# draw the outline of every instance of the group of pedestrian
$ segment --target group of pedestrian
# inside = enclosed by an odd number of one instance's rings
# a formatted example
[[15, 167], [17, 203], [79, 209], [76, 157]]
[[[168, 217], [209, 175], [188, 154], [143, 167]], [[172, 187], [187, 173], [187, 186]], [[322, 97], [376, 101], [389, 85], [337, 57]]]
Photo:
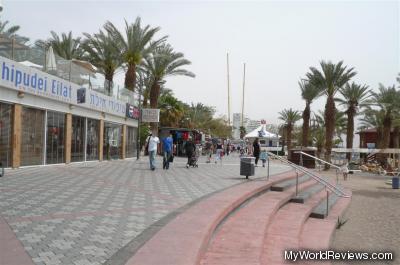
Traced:
[[266, 162], [268, 158], [268, 155], [266, 150], [265, 149], [261, 150], [261, 146], [258, 138], [256, 138], [253, 143], [252, 147], [253, 155], [255, 158], [255, 165], [257, 168], [258, 164], [258, 162], [261, 158], [262, 163], [262, 166], [265, 167]]
[[[169, 136], [163, 138], [162, 141], [163, 165], [163, 169], [168, 170], [171, 162], [173, 161], [173, 140], [172, 135], [170, 132]], [[154, 133], [150, 133], [150, 134], [147, 140], [147, 148], [149, 155], [150, 169], [154, 171], [156, 167], [155, 164], [155, 160], [159, 142], [160, 144], [160, 140]]]
[[[172, 134], [171, 132], [168, 136], [163, 138], [162, 141], [163, 169], [168, 170], [173, 159], [173, 147], [174, 147]], [[215, 145], [210, 142], [205, 143], [205, 148], [207, 159], [207, 163], [211, 162], [212, 155], [215, 149], [215, 161], [216, 165], [219, 161], [222, 165], [222, 159], [224, 155], [224, 147], [223, 143], [220, 139]], [[149, 155], [150, 169], [154, 171], [156, 167], [155, 164], [155, 159], [157, 152], [158, 144], [160, 143], [160, 139], [153, 133], [150, 134], [147, 140], [147, 148]], [[252, 144], [252, 154], [255, 158], [255, 166], [258, 167], [258, 162], [261, 158], [263, 168], [265, 166], [268, 156], [266, 150], [261, 150], [261, 146], [257, 137]], [[187, 167], [193, 166], [193, 162], [196, 155], [196, 145], [190, 137], [184, 147], [187, 158]], [[226, 146], [229, 148], [232, 146]]]
[[[167, 137], [162, 138], [161, 142], [162, 142], [163, 165], [163, 169], [168, 170], [170, 167], [170, 163], [173, 162], [174, 157], [173, 153], [174, 147], [172, 134], [171, 131]], [[149, 135], [147, 140], [146, 149], [148, 150], [149, 156], [150, 169], [154, 171], [156, 168], [155, 164], [155, 160], [159, 142], [160, 144], [160, 139], [156, 136], [154, 132]], [[185, 153], [187, 157], [187, 167], [193, 165], [193, 159], [196, 154], [196, 146], [191, 137], [189, 137], [188, 141], [184, 144]]]

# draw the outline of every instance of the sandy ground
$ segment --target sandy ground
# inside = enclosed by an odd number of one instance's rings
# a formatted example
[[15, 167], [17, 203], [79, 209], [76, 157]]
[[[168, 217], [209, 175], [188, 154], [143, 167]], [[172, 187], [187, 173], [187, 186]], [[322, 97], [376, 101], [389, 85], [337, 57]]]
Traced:
[[[390, 185], [384, 183], [392, 177], [385, 177], [367, 173], [359, 173], [351, 174], [346, 182], [341, 177], [340, 182], [344, 187], [352, 189], [353, 194], [352, 201], [343, 219], [348, 221], [340, 228], [336, 232], [333, 243], [333, 249], [344, 251], [365, 251], [369, 252], [386, 251], [391, 251], [395, 252], [395, 259], [391, 262], [374, 262], [370, 261], [354, 262], [335, 262], [334, 265], [353, 264], [400, 264], [400, 190], [393, 190]], [[329, 175], [335, 175], [332, 171]]]

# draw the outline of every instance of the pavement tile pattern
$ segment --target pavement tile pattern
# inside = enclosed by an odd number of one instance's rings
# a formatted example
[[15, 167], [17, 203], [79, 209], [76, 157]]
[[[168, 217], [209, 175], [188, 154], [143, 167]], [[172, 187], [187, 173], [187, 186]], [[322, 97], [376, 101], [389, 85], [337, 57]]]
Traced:
[[[200, 197], [244, 181], [244, 177], [239, 176], [239, 159], [237, 155], [230, 155], [222, 164], [210, 164], [200, 163], [199, 168], [186, 169], [184, 158], [176, 158], [169, 171], [160, 169], [161, 160], [156, 161], [159, 167], [156, 171], [150, 171], [147, 159], [104, 162], [78, 163], [67, 165], [25, 168], [6, 171], [6, 175], [0, 179], [0, 216], [5, 219], [36, 265], [72, 264], [71, 265], [101, 264], [152, 224], [176, 209]], [[289, 168], [279, 163], [271, 163], [270, 175], [289, 170]], [[255, 178], [267, 177], [267, 169], [258, 167]]]

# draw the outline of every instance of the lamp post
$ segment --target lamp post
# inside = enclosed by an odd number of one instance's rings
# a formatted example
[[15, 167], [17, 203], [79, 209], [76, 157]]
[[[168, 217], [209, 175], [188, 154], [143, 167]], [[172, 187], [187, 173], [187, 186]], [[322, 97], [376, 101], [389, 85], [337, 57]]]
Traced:
[[142, 88], [142, 84], [140, 84], [139, 87], [139, 99], [138, 97], [139, 102], [138, 106], [139, 110], [138, 127], [136, 143], [137, 143], [137, 160], [141, 159], [140, 158], [140, 151], [141, 147], [140, 138], [140, 128], [142, 117], [141, 110], [141, 106]]

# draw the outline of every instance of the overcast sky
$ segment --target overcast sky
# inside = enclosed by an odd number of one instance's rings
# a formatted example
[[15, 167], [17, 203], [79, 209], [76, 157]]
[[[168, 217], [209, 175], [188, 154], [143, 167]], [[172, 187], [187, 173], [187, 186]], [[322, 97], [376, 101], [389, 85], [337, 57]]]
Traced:
[[[400, 6], [399, 1], [262, 1], [257, 2], [203, 1], [187, 1], [183, 2], [161, 1], [34, 1], [2, 0], [4, 8], [0, 18], [21, 26], [20, 33], [32, 39], [48, 39], [51, 29], [59, 33], [71, 31], [78, 36], [83, 32], [94, 33], [108, 20], [115, 23], [122, 31], [125, 19], [132, 23], [138, 15], [144, 23], [161, 27], [160, 35], [169, 35], [168, 40], [177, 51], [181, 51], [193, 64], [187, 68], [196, 74], [196, 78], [178, 77], [168, 79], [167, 86], [173, 90], [178, 98], [186, 102], [201, 102], [205, 104], [215, 106], [219, 114], [227, 114], [227, 93], [226, 52], [230, 54], [230, 72], [232, 112], [241, 112], [241, 102], [243, 63], [246, 63], [245, 115], [253, 119], [266, 119], [268, 123], [276, 123], [279, 111], [290, 107], [303, 111], [304, 103], [301, 99], [298, 83], [311, 66], [318, 66], [321, 59], [336, 62], [343, 60], [346, 65], [354, 67], [358, 73], [354, 80], [376, 89], [379, 83], [386, 85], [393, 85], [398, 72], [400, 72], [399, 13]], [[320, 99], [311, 107], [315, 111], [323, 108], [325, 99]]]

